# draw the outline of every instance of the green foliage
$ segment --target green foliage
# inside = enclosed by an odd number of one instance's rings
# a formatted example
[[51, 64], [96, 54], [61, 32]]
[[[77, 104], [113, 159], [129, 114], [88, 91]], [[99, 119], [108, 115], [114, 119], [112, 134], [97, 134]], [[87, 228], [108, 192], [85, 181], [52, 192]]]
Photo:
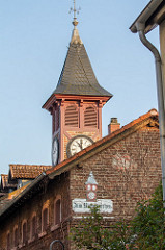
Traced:
[[78, 227], [72, 229], [72, 233], [73, 237], [72, 237], [78, 249], [90, 249], [94, 250], [95, 249], [100, 250], [98, 249], [108, 250], [110, 249], [123, 250], [127, 249], [126, 245], [129, 241], [130, 230], [128, 225], [125, 221], [119, 222], [112, 226], [111, 229], [107, 228], [104, 226], [104, 222], [105, 222], [102, 215], [100, 214], [100, 210], [98, 206], [95, 206], [91, 208], [91, 215], [86, 218], [83, 218], [80, 222], [78, 226]]
[[157, 249], [162, 250], [160, 249], [165, 249], [165, 220], [163, 202], [162, 185], [160, 184], [156, 190], [156, 191], [152, 198], [146, 201], [139, 203], [137, 209], [137, 215], [133, 221], [132, 224], [132, 229], [134, 233], [136, 236], [136, 244], [138, 247], [138, 249], [145, 250]]
[[162, 196], [162, 185], [160, 184], [152, 198], [146, 201], [139, 203], [137, 207], [137, 214], [135, 218], [130, 222], [122, 220], [116, 223], [110, 225], [106, 225], [102, 215], [100, 214], [100, 210], [98, 206], [91, 207], [91, 212], [90, 216], [83, 218], [80, 222], [78, 226], [72, 229], [72, 238], [76, 245], [78, 249], [107, 250], [124, 250], [128, 249], [133, 250], [137, 249], [142, 250], [161, 250], [165, 249], [165, 220]]

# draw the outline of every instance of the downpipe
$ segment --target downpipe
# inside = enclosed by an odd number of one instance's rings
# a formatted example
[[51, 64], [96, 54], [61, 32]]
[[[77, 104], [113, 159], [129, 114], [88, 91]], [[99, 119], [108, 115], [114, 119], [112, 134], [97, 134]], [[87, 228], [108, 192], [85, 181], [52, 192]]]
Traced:
[[[140, 23], [138, 22], [137, 21], [136, 26], [139, 36], [140, 40], [144, 46], [148, 49], [154, 54], [155, 60], [156, 69], [157, 89], [158, 102], [159, 116], [159, 122], [160, 136], [161, 156], [162, 178], [163, 194], [163, 201], [165, 201], [165, 100], [164, 96], [165, 90], [163, 87], [162, 68], [162, 63], [160, 54], [157, 48], [147, 40], [144, 31], [144, 23]], [[164, 204], [164, 209], [165, 207], [165, 202]]]

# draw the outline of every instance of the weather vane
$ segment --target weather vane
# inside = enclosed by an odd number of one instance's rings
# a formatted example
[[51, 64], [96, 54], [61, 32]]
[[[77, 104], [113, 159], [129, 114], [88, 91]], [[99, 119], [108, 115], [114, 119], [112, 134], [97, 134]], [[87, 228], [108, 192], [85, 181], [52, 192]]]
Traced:
[[74, 0], [74, 8], [71, 7], [70, 11], [67, 13], [72, 14], [70, 13], [74, 12], [74, 18], [73, 25], [76, 26], [78, 25], [77, 17], [77, 13], [78, 15], [80, 10], [81, 10], [80, 6], [77, 10], [76, 5], [76, 0]]

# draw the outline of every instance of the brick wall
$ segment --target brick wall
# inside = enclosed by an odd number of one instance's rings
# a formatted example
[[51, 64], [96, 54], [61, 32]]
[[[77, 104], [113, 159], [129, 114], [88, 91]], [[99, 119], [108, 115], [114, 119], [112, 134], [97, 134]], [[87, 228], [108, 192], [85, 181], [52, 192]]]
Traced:
[[[113, 212], [110, 214], [105, 214], [105, 216], [113, 217], [112, 221], [121, 218], [126, 218], [130, 219], [135, 213], [135, 208], [138, 201], [150, 197], [150, 196], [158, 185], [161, 179], [160, 141], [160, 138], [158, 129], [146, 127], [132, 134], [126, 138], [115, 144], [88, 159], [81, 164], [82, 168], [80, 169], [74, 169], [71, 173], [71, 196], [72, 200], [76, 198], [86, 198], [85, 182], [86, 182], [91, 170], [98, 184], [98, 199], [111, 199], [113, 202]], [[81, 216], [81, 213], [74, 213], [74, 216]]]
[[[70, 208], [71, 206], [69, 190], [70, 191], [70, 180], [69, 174], [64, 174], [49, 183], [47, 187], [45, 186], [43, 190], [40, 190], [38, 194], [28, 201], [22, 206], [16, 210], [7, 218], [1, 223], [0, 228], [0, 250], [6, 249], [6, 240], [7, 232], [10, 232], [11, 249], [18, 249], [14, 247], [14, 229], [16, 225], [18, 225], [19, 245], [20, 249], [24, 249], [31, 250], [35, 249], [42, 250], [49, 249], [50, 243], [54, 240], [62, 240], [65, 244], [68, 249], [67, 232], [70, 219]], [[62, 206], [61, 209], [62, 213], [62, 217], [61, 224], [54, 226], [54, 202], [57, 196], [61, 195], [61, 202]], [[48, 205], [49, 211], [49, 225], [46, 231], [46, 233], [42, 233], [42, 212], [44, 204]], [[32, 216], [34, 212], [36, 213], [37, 223], [37, 227], [36, 234], [33, 240], [31, 241], [30, 229]], [[26, 220], [27, 222], [27, 241], [24, 247], [22, 244], [22, 223]]]
[[[23, 205], [16, 210], [6, 218], [0, 226], [0, 249], [6, 249], [6, 237], [8, 231], [13, 234], [13, 228], [18, 224], [19, 234], [19, 240], [21, 243], [22, 235], [22, 221], [27, 220], [27, 240], [30, 240], [30, 221], [33, 213], [36, 212], [37, 220], [37, 233], [33, 242], [29, 241], [26, 245], [21, 247], [21, 249], [31, 250], [38, 249], [38, 250], [49, 249], [50, 244], [54, 239], [62, 240], [65, 244], [65, 249], [69, 250], [75, 248], [70, 246], [70, 242], [67, 237], [70, 229], [70, 224], [75, 225], [81, 216], [86, 214], [77, 213], [73, 212], [71, 200], [78, 198], [85, 199], [86, 195], [85, 182], [87, 181], [90, 171], [92, 171], [95, 179], [98, 183], [98, 188], [97, 199], [111, 199], [113, 202], [113, 210], [111, 214], [103, 214], [107, 223], [112, 222], [121, 218], [130, 219], [135, 213], [135, 208], [138, 201], [150, 197], [159, 183], [161, 179], [160, 146], [159, 139], [159, 130], [154, 127], [145, 127], [124, 138], [119, 134], [118, 142], [97, 153], [81, 163], [81, 168], [74, 167], [70, 172], [62, 174], [49, 182], [48, 186], [44, 188]], [[58, 226], [54, 226], [54, 220], [53, 216], [54, 202], [58, 194], [61, 195], [62, 209], [62, 223]], [[44, 205], [49, 207], [49, 225], [45, 233], [42, 233], [42, 211]], [[13, 242], [13, 236], [10, 238]]]

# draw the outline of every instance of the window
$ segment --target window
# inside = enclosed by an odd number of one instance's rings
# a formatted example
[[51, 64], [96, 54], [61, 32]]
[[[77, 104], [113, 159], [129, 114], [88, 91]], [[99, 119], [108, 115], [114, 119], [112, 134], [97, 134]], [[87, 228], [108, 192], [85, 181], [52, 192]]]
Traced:
[[43, 231], [46, 231], [47, 228], [49, 223], [48, 212], [48, 208], [46, 207], [43, 211]]
[[30, 241], [28, 242], [34, 241], [35, 240], [35, 236], [37, 232], [37, 219], [36, 212], [34, 211], [31, 216], [30, 223]]
[[22, 240], [23, 244], [25, 244], [27, 240], [27, 222], [24, 222], [22, 228]]
[[56, 225], [60, 224], [62, 216], [61, 213], [61, 195], [57, 195], [55, 200], [54, 203], [54, 225]]
[[17, 247], [18, 245], [18, 227], [17, 227], [14, 232], [14, 246]]
[[60, 115], [59, 111], [59, 107], [56, 107], [55, 114], [55, 129], [56, 131], [59, 127], [59, 113]]
[[7, 236], [7, 240], [6, 238], [7, 241], [7, 245], [6, 243], [7, 247], [7, 250], [10, 250], [10, 233], [8, 231]]
[[56, 199], [55, 206], [55, 224], [59, 224], [61, 221], [61, 201], [59, 198], [57, 201]]
[[65, 110], [65, 126], [79, 127], [78, 126], [79, 124], [78, 119], [79, 121], [78, 116], [78, 111], [76, 106], [74, 105], [70, 105], [72, 106], [67, 106]]
[[42, 231], [41, 235], [43, 235], [43, 233], [46, 234], [46, 230], [48, 229], [49, 223], [49, 208], [50, 204], [48, 199], [44, 204], [42, 211]]
[[86, 107], [86, 108], [84, 112], [84, 126], [87, 127], [96, 127], [97, 129], [98, 123], [97, 110], [93, 109], [95, 108], [91, 106], [90, 106]]
[[31, 222], [31, 238], [34, 238], [36, 233], [36, 216], [33, 216]]

